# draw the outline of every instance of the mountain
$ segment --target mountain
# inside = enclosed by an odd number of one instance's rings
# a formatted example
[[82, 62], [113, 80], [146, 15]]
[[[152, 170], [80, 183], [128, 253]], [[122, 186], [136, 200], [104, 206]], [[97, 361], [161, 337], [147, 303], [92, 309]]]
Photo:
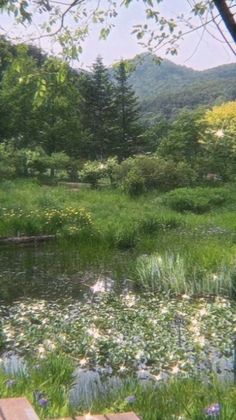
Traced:
[[168, 60], [163, 60], [160, 65], [153, 55], [146, 53], [135, 57], [133, 60], [129, 60], [129, 65], [133, 70], [130, 76], [130, 82], [140, 100], [142, 113], [144, 119], [155, 120], [156, 116], [161, 114], [168, 118], [172, 119], [184, 108], [193, 109], [202, 106], [209, 106], [223, 102], [236, 99], [236, 64], [223, 65], [218, 67], [202, 71], [198, 71], [187, 67], [175, 64]]

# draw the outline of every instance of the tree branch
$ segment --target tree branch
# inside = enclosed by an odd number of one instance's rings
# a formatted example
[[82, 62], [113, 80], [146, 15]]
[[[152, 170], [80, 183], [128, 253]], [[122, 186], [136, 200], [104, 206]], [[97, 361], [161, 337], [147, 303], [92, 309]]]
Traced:
[[231, 35], [235, 43], [236, 43], [236, 21], [234, 17], [234, 15], [231, 11], [229, 6], [227, 5], [226, 0], [213, 0], [213, 2], [218, 10], [224, 22], [226, 27]]

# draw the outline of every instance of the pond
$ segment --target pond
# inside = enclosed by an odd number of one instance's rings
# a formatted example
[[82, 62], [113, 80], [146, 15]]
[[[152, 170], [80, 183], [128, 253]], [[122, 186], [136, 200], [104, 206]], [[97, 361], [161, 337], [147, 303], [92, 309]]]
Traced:
[[131, 285], [127, 280], [127, 273], [132, 263], [135, 259], [135, 255], [131, 252], [113, 252], [103, 247], [80, 247], [72, 243], [66, 242], [59, 242], [57, 243], [47, 243], [34, 246], [25, 245], [9, 246], [2, 246], [0, 249], [0, 301], [10, 303], [16, 300], [29, 298], [40, 299], [53, 300], [69, 298], [78, 299], [83, 299], [94, 290], [90, 288], [98, 282], [104, 282], [104, 286], [108, 288], [112, 286], [118, 294], [123, 288]]
[[129, 278], [138, 253], [133, 251], [121, 252], [102, 247], [81, 247], [69, 242], [48, 243], [38, 246], [5, 246], [1, 248], [0, 270], [0, 312], [2, 328], [2, 352], [11, 351], [24, 357], [42, 358], [48, 353], [55, 351], [70, 354], [75, 361], [81, 375], [81, 370], [98, 374], [105, 374], [113, 377], [137, 374], [140, 379], [159, 381], [173, 375], [196, 375], [214, 372], [229, 380], [233, 380], [233, 341], [236, 317], [235, 304], [224, 297], [210, 297], [194, 299], [186, 295], [173, 297], [151, 293], [138, 293], [133, 283]]

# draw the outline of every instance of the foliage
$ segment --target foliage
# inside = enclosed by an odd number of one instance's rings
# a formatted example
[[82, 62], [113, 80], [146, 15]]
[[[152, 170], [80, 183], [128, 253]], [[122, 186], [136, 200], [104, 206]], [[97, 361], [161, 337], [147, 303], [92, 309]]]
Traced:
[[[82, 74], [81, 77], [80, 90], [81, 94], [80, 109], [80, 113], [82, 116], [82, 123], [83, 131], [88, 131], [90, 135], [90, 141], [89, 148], [87, 151], [87, 157], [91, 159], [98, 159], [103, 160], [112, 154], [115, 132], [115, 127], [113, 121], [116, 116], [116, 111], [114, 103], [114, 87], [109, 77], [108, 71], [103, 64], [101, 57], [98, 57], [95, 63], [94, 62], [92, 73], [88, 74]], [[86, 145], [86, 150], [88, 146]]]
[[80, 173], [80, 176], [82, 181], [90, 183], [93, 187], [97, 187], [99, 179], [100, 179], [105, 176], [106, 170], [106, 169], [105, 165], [101, 162], [97, 161], [87, 161], [84, 165]]
[[[0, 389], [1, 395], [5, 398], [25, 395], [33, 405], [37, 413], [42, 420], [50, 416], [55, 416], [67, 414], [73, 414], [73, 409], [69, 401], [69, 392], [73, 383], [73, 374], [74, 366], [72, 361], [69, 357], [62, 353], [58, 354], [52, 352], [45, 359], [41, 359], [39, 363], [30, 359], [27, 362], [23, 361], [15, 356], [15, 370], [10, 368], [11, 362], [1, 362], [0, 379]], [[12, 355], [8, 355], [10, 360]]]
[[[151, 293], [145, 293], [140, 296], [132, 293], [125, 293], [119, 296], [108, 293], [103, 293], [97, 298], [93, 299], [93, 305], [89, 299], [82, 301], [67, 300], [68, 305], [61, 301], [53, 302], [41, 300], [18, 302], [8, 307], [8, 315], [4, 316], [4, 307], [0, 308], [3, 327], [4, 345], [5, 350], [17, 350], [21, 354], [31, 356], [35, 364], [52, 352], [69, 354], [76, 359], [78, 366], [101, 369], [105, 373], [107, 368], [116, 374], [121, 375], [134, 374], [141, 369], [140, 364], [144, 363], [150, 375], [178, 375], [184, 377], [199, 374], [199, 363], [203, 362], [202, 369], [202, 376], [211, 374], [213, 369], [212, 363], [216, 361], [206, 356], [211, 348], [215, 349], [221, 357], [226, 357], [232, 354], [233, 344], [235, 305], [227, 299], [220, 297], [213, 299], [200, 299], [192, 300], [182, 294], [176, 299]], [[178, 316], [183, 322], [179, 332], [178, 321]], [[73, 306], [73, 316], [71, 317], [71, 302]]]
[[[136, 377], [119, 378], [116, 382], [105, 378], [99, 381], [95, 389], [96, 393], [92, 401], [92, 411], [90, 405], [84, 401], [76, 408], [70, 401], [70, 389], [76, 389], [76, 385], [70, 382], [75, 379], [73, 372], [74, 364], [69, 357], [52, 352], [52, 354], [36, 363], [27, 360], [27, 375], [22, 374], [20, 370], [12, 375], [3, 367], [0, 373], [0, 391], [4, 398], [25, 395], [29, 400], [42, 420], [49, 417], [83, 414], [89, 410], [93, 413], [112, 413], [133, 411], [146, 420], [152, 420], [154, 415], [162, 419], [180, 416], [186, 419], [206, 419], [205, 411], [214, 405], [218, 405], [222, 420], [227, 420], [233, 417], [235, 410], [235, 388], [230, 384], [219, 381], [214, 377], [207, 383], [198, 378], [171, 378], [165, 382], [160, 380], [157, 374], [143, 386]], [[41, 398], [48, 402], [41, 407]]]
[[124, 180], [122, 185], [125, 192], [126, 192], [131, 196], [137, 196], [145, 192], [146, 188], [145, 187], [145, 179], [142, 175], [138, 168], [133, 167], [128, 173]]
[[154, 254], [149, 256], [143, 256], [139, 257], [136, 264], [135, 275], [137, 276], [136, 281], [138, 285], [141, 289], [156, 292], [163, 292], [170, 295], [187, 294], [188, 296], [201, 295], [218, 295], [234, 297], [236, 291], [235, 276], [235, 266], [218, 266], [214, 272], [206, 271], [197, 266], [193, 266], [187, 259], [178, 255], [167, 253], [163, 255]]
[[93, 224], [90, 216], [84, 209], [78, 208], [50, 209], [45, 208], [43, 209], [33, 210], [26, 212], [19, 208], [14, 209], [1, 209], [1, 223], [4, 228], [4, 230], [14, 236], [44, 234], [57, 234], [55, 233], [66, 235], [77, 235], [79, 236], [86, 232], [88, 236], [93, 233]]
[[[19, 24], [28, 25], [32, 25], [36, 32], [35, 39], [40, 38], [45, 32], [57, 42], [57, 49], [59, 45], [62, 54], [75, 60], [82, 51], [82, 43], [89, 32], [89, 25], [94, 24], [100, 24], [100, 39], [106, 39], [114, 25], [114, 19], [121, 13], [123, 8], [128, 8], [134, 1], [130, 0], [126, 0], [120, 4], [109, 0], [104, 1], [101, 5], [95, 6], [91, 8], [83, 2], [77, 1], [71, 4], [66, 8], [50, 0], [46, 3], [41, 0], [36, 11], [31, 4], [27, 2], [22, 3], [17, 0], [13, 3], [9, 0], [5, 0], [0, 7], [0, 12], [5, 12]], [[233, 0], [229, 0], [225, 1], [223, 7], [220, 2], [207, 0], [203, 2], [199, 0], [191, 6], [188, 12], [181, 13], [173, 18], [169, 18], [165, 13], [161, 13], [161, 10], [156, 3], [151, 0], [142, 0], [140, 7], [143, 7], [144, 16], [146, 17], [145, 22], [135, 24], [131, 28], [139, 43], [150, 51], [162, 49], [167, 54], [176, 55], [179, 48], [179, 41], [189, 34], [199, 29], [199, 25], [207, 30], [208, 25], [212, 22], [206, 19], [211, 12], [213, 21], [220, 15], [230, 36], [230, 34], [235, 42], [235, 28], [234, 13], [230, 11], [233, 4]], [[235, 51], [229, 40], [224, 36], [228, 47], [234, 54]], [[192, 20], [193, 16], [201, 21], [193, 25]], [[37, 19], [38, 15], [42, 16], [38, 25]], [[218, 31], [222, 34], [222, 29], [219, 25]]]
[[196, 177], [194, 170], [185, 162], [178, 162], [177, 164], [173, 161], [169, 160], [165, 160], [155, 156], [138, 156], [136, 157], [127, 159], [121, 163], [119, 168], [115, 168], [115, 176], [118, 184], [122, 184], [125, 191], [126, 191], [132, 195], [138, 195], [146, 190], [157, 189], [166, 191], [181, 186], [189, 186], [194, 184]]
[[228, 200], [229, 200], [229, 196], [225, 190], [220, 188], [215, 188], [213, 189], [209, 188], [205, 188], [197, 187], [199, 188], [192, 189], [188, 188], [178, 189], [167, 194], [164, 199], [165, 204], [174, 210], [181, 212], [189, 211], [195, 213], [204, 213], [222, 205]]
[[132, 87], [129, 85], [128, 76], [126, 69], [125, 62], [122, 60], [117, 67], [115, 73], [116, 86], [115, 87], [115, 104], [117, 111], [116, 117], [117, 119], [117, 131], [116, 129], [117, 144], [113, 150], [120, 160], [125, 158], [139, 151], [142, 133], [142, 129], [138, 121], [140, 116], [139, 113], [139, 107], [138, 100]]
[[232, 102], [228, 102], [218, 106], [213, 107], [212, 110], [208, 110], [203, 117], [203, 121], [206, 129], [201, 131], [201, 137], [200, 142], [206, 155], [210, 157], [210, 162], [211, 166], [215, 172], [220, 174], [225, 179], [230, 178], [230, 175], [234, 174], [236, 154], [235, 153], [236, 123], [236, 101]]
[[163, 157], [172, 159], [177, 162], [181, 161], [185, 161], [192, 165], [195, 162], [196, 158], [200, 153], [199, 134], [202, 128], [203, 122], [201, 122], [201, 118], [203, 114], [203, 110], [199, 110], [195, 111], [183, 111], [176, 119], [172, 124], [169, 129], [166, 137], [163, 138], [158, 146], [157, 151], [158, 155]]
[[1, 144], [0, 145], [0, 178], [3, 179], [8, 179], [14, 177], [16, 170], [13, 159], [12, 154], [12, 148], [7, 145], [8, 144], [3, 143]]

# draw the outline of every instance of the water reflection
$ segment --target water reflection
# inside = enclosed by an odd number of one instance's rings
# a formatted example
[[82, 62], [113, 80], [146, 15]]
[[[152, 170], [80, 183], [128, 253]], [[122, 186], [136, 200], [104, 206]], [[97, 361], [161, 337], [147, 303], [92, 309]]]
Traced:
[[23, 246], [0, 247], [0, 299], [5, 303], [9, 303], [18, 299], [30, 297], [34, 298], [50, 300], [70, 298], [71, 297], [81, 299], [88, 295], [95, 295], [103, 291], [108, 291], [111, 287], [119, 292], [125, 283], [124, 281], [127, 276], [128, 267], [133, 256], [126, 253], [126, 257], [121, 253], [97, 248], [83, 249], [77, 245], [67, 244], [40, 244], [42, 245], [27, 247]]

